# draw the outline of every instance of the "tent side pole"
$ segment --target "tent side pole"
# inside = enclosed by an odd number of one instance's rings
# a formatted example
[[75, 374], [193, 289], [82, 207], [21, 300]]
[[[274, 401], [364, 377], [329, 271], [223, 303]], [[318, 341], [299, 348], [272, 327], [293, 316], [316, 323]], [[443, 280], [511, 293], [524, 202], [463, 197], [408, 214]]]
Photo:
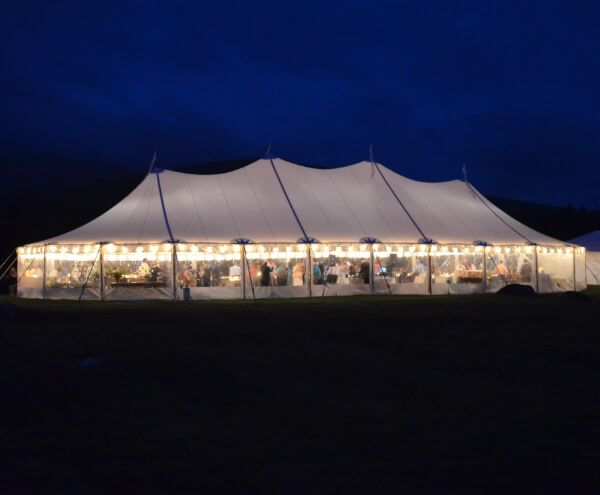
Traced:
[[432, 295], [432, 272], [431, 251], [431, 244], [428, 245], [428, 250], [427, 254], [428, 260], [427, 274], [428, 280], [428, 291], [429, 295]]
[[44, 245], [43, 250], [43, 299], [46, 299], [47, 289], [46, 277], [47, 269], [47, 268], [46, 245]]
[[306, 273], [306, 277], [308, 285], [308, 297], [312, 297], [312, 277], [313, 273], [311, 255], [311, 245], [307, 243], [306, 262], [307, 266]]
[[538, 262], [538, 245], [534, 246], [534, 260], [535, 280], [535, 289], [536, 293], [539, 293], [539, 289]]
[[483, 254], [482, 275], [482, 291], [484, 294], [487, 293], [487, 246], [483, 245]]
[[372, 242], [370, 245], [370, 281], [371, 295], [375, 294], [374, 273], [374, 245]]
[[576, 278], [576, 248], [574, 248], [573, 251], [573, 291], [575, 292], [577, 291]]
[[104, 266], [104, 258], [103, 245], [101, 242], [100, 247], [100, 300], [102, 301], [104, 300], [105, 290], [104, 292], [105, 287]]
[[242, 299], [245, 300], [246, 298], [246, 285], [247, 281], [246, 276], [247, 265], [246, 256], [246, 248], [242, 243], [240, 251], [241, 257], [240, 263], [241, 267], [241, 275]]
[[587, 286], [587, 249], [584, 249], [584, 282], [586, 288]]
[[173, 241], [172, 246], [172, 252], [171, 250], [172, 258], [172, 300], [176, 302], [177, 292], [177, 266], [176, 249], [176, 245]]

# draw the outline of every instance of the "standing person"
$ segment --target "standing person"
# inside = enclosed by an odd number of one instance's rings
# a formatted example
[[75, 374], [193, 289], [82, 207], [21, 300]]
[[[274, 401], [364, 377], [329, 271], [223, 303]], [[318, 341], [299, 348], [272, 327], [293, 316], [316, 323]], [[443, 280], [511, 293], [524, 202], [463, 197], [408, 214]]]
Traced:
[[322, 272], [320, 267], [316, 260], [314, 260], [313, 263], [313, 285], [323, 284], [322, 276]]
[[17, 294], [17, 283], [18, 279], [16, 267], [12, 266], [9, 271], [7, 276], [8, 280], [8, 287], [9, 295], [12, 296], [16, 296]]
[[304, 275], [305, 267], [303, 262], [299, 262], [297, 263], [296, 263], [293, 269], [293, 286], [303, 286], [304, 284]]
[[361, 262], [359, 276], [363, 281], [363, 283], [368, 284], [370, 283], [370, 278], [369, 274], [370, 270], [369, 263], [364, 260], [361, 260]]
[[269, 265], [266, 259], [261, 267], [261, 271], [260, 286], [263, 287], [267, 287], [271, 285], [271, 275], [272, 269]]
[[523, 259], [523, 264], [520, 270], [520, 273], [521, 281], [525, 282], [529, 282], [531, 281], [532, 271], [532, 266], [529, 262], [527, 258]]

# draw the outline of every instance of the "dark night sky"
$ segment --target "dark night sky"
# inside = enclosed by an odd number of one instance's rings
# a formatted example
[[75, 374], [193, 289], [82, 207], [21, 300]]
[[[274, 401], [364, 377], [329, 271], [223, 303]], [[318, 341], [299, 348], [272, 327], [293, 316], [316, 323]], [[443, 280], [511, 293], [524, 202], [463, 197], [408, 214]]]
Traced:
[[155, 149], [163, 167], [264, 155], [270, 137], [274, 154], [293, 162], [336, 167], [367, 159], [369, 143], [373, 143], [376, 159], [408, 177], [424, 180], [459, 179], [463, 162], [467, 163], [470, 181], [484, 193], [544, 203], [600, 208], [600, 141], [600, 12], [597, 2], [475, 2], [458, 5], [454, 2], [351, 2], [347, 0], [338, 2], [214, 2], [52, 2], [14, 2], [18, 7], [4, 7], [0, 22], [1, 152], [53, 153], [118, 163], [144, 171]]

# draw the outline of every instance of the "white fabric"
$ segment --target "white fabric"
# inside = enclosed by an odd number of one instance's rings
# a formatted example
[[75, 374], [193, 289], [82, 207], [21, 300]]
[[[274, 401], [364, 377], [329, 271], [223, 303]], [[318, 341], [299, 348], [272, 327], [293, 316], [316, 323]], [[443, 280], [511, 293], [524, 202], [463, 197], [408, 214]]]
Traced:
[[600, 252], [592, 252], [588, 251], [586, 254], [586, 268], [587, 284], [592, 285], [600, 285]]
[[[415, 222], [426, 237], [441, 243], [472, 244], [475, 240], [495, 244], [527, 245], [529, 241], [544, 245], [560, 245], [564, 243], [534, 231], [505, 214], [461, 181], [426, 183], [410, 180], [380, 165], [378, 167], [412, 218], [406, 213], [373, 165], [367, 161], [336, 169], [314, 169], [293, 164], [280, 159], [272, 159], [296, 213], [308, 237], [324, 242], [357, 242], [366, 236], [390, 243], [418, 243], [423, 237]], [[228, 243], [237, 238], [245, 238], [257, 242], [294, 243], [304, 235], [273, 170], [270, 160], [262, 159], [236, 171], [213, 175], [198, 175], [167, 171], [149, 174], [127, 197], [95, 220], [66, 234], [44, 241], [48, 244], [164, 242], [170, 240], [158, 187], [160, 179], [166, 213], [174, 240], [182, 242], [209, 242]]]

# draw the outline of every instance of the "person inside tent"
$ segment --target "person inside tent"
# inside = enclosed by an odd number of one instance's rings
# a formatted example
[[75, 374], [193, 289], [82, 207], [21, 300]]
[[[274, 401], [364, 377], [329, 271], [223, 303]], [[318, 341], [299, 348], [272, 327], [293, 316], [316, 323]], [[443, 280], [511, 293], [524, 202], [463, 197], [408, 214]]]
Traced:
[[313, 285], [318, 285], [323, 283], [322, 272], [317, 260], [313, 260]]
[[532, 271], [532, 267], [527, 258], [524, 258], [523, 263], [520, 270], [520, 277], [521, 281], [529, 283], [531, 280]]
[[269, 264], [267, 260], [266, 259], [261, 267], [260, 286], [263, 287], [267, 287], [271, 285], [271, 276], [272, 268]]
[[496, 267], [496, 271], [501, 277], [506, 278], [508, 275], [508, 270], [506, 266], [503, 261], [504, 260], [500, 260], [500, 261]]
[[241, 270], [240, 266], [236, 263], [234, 263], [229, 269], [229, 276], [232, 277], [240, 277], [241, 275]]
[[154, 282], [158, 281], [161, 274], [163, 270], [161, 269], [158, 259], [153, 262], [152, 268], [151, 266], [150, 280]]
[[142, 279], [145, 279], [150, 276], [151, 270], [147, 258], [144, 258], [137, 271], [137, 275]]
[[363, 281], [363, 283], [368, 284], [370, 283], [370, 278], [369, 274], [370, 270], [369, 264], [366, 260], [361, 260], [360, 270], [359, 272], [359, 276]]
[[188, 264], [184, 264], [182, 271], [177, 274], [177, 278], [178, 282], [181, 287], [196, 287], [196, 279]]
[[303, 286], [304, 284], [304, 278], [305, 266], [303, 262], [298, 262], [294, 265], [293, 272], [293, 286]]

